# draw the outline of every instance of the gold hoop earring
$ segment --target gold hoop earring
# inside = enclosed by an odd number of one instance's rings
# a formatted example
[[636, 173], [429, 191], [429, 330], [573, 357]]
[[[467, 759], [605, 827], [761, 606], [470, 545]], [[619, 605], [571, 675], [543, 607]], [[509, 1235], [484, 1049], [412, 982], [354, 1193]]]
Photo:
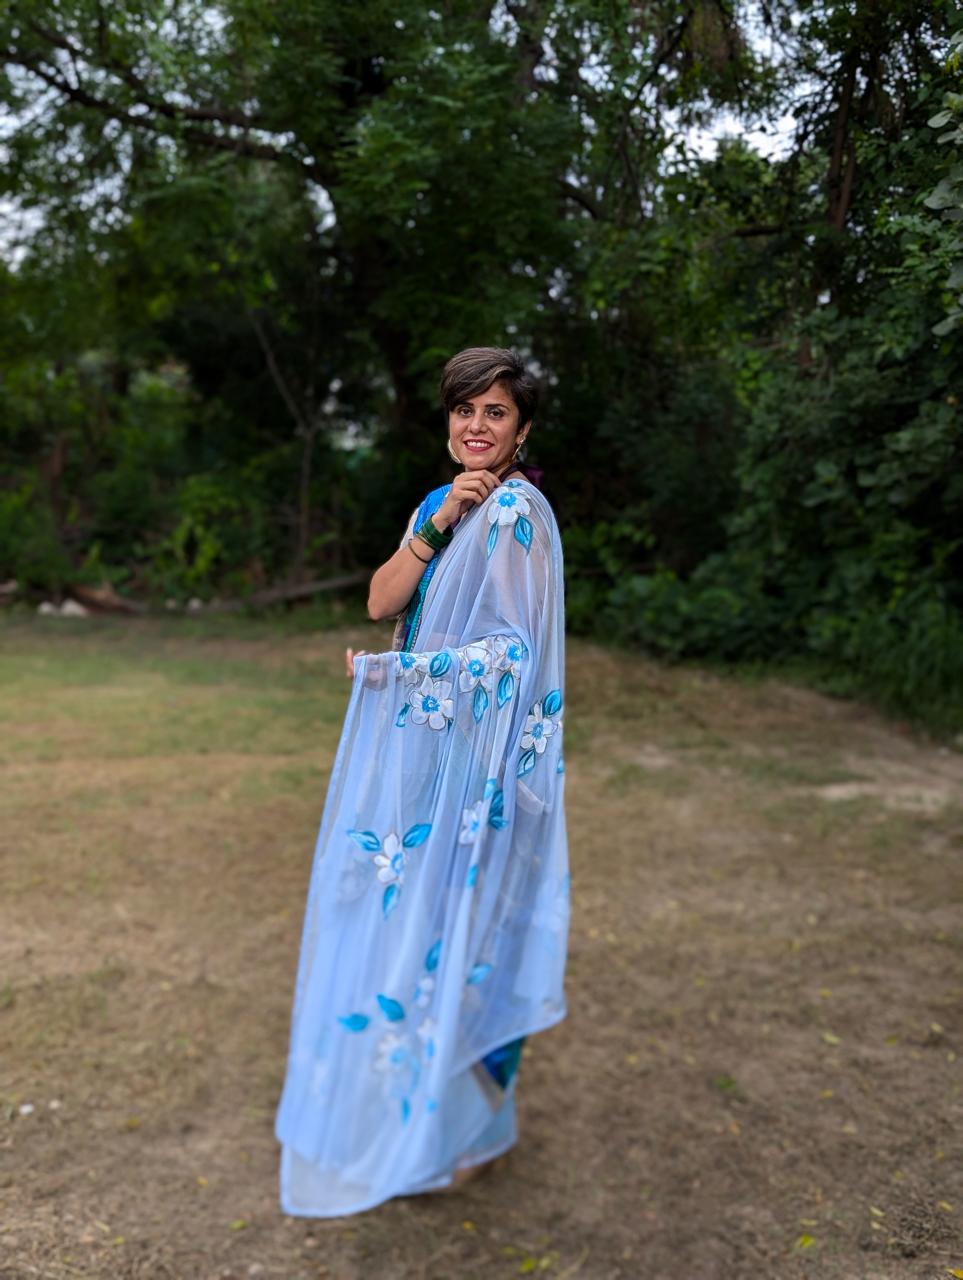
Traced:
[[461, 460], [453, 449], [450, 437], [448, 438], [447, 445], [448, 451], [450, 456], [457, 464], [461, 465]]
[[522, 436], [518, 441], [515, 449], [510, 460], [512, 462], [514, 462], [527, 437]]

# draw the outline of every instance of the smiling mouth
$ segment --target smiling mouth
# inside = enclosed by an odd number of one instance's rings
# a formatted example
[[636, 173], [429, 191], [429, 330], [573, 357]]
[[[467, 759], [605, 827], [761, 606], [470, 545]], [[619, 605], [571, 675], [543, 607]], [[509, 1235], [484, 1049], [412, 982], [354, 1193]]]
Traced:
[[470, 439], [463, 442], [465, 448], [473, 452], [482, 452], [491, 447], [492, 447], [492, 442]]

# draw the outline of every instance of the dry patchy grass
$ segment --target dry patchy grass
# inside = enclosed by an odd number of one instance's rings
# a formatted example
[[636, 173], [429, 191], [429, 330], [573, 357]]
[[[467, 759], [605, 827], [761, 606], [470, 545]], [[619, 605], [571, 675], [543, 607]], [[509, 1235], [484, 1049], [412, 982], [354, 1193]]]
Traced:
[[566, 781], [574, 902], [566, 1022], [528, 1043], [520, 1079], [521, 1140], [504, 1165], [456, 1195], [402, 1199], [347, 1220], [287, 1220], [278, 1209], [273, 1114], [283, 1076], [290, 1003], [311, 854], [346, 697], [343, 646], [379, 647], [368, 628], [281, 637], [262, 624], [201, 633], [164, 624], [35, 620], [0, 631], [0, 1042], [0, 1275], [5, 1278], [439, 1280], [522, 1276], [716, 1280], [936, 1280], [963, 1266], [960, 1125], [961, 988], [960, 856], [963, 833], [963, 760], [862, 709], [771, 679], [750, 686], [690, 667], [671, 669], [584, 643], [569, 642]]

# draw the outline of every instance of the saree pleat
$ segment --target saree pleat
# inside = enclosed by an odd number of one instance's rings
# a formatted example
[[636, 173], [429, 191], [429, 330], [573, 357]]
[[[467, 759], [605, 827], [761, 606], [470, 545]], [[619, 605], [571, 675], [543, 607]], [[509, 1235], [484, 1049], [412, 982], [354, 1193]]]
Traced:
[[287, 1213], [324, 1217], [356, 1212], [395, 1196], [446, 1185], [456, 1169], [500, 1153], [516, 1141], [515, 1092], [520, 1041], [563, 1018], [569, 887], [563, 764], [564, 626], [561, 547], [554, 515], [543, 495], [527, 481], [510, 480], [459, 521], [450, 544], [440, 555], [400, 648], [359, 658], [326, 799], [311, 874], [295, 991], [287, 1072], [274, 1128], [281, 1145], [281, 1204]]

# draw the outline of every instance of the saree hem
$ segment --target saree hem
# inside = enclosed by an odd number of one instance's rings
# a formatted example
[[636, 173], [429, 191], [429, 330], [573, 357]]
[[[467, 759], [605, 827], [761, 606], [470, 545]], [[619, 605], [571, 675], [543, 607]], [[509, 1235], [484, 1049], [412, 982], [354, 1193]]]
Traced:
[[[381, 1194], [357, 1206], [329, 1213], [322, 1210], [294, 1208], [287, 1207], [282, 1191], [280, 1198], [280, 1209], [286, 1216], [313, 1219], [334, 1220], [338, 1218], [349, 1218], [355, 1214], [369, 1211], [393, 1199], [433, 1193], [451, 1185], [458, 1170], [485, 1163], [505, 1153], [517, 1144], [518, 1135], [516, 1130], [510, 1137], [481, 1155], [457, 1164], [451, 1174], [428, 1183], [419, 1183], [394, 1191]], [[282, 1162], [288, 1145], [282, 1144]]]

